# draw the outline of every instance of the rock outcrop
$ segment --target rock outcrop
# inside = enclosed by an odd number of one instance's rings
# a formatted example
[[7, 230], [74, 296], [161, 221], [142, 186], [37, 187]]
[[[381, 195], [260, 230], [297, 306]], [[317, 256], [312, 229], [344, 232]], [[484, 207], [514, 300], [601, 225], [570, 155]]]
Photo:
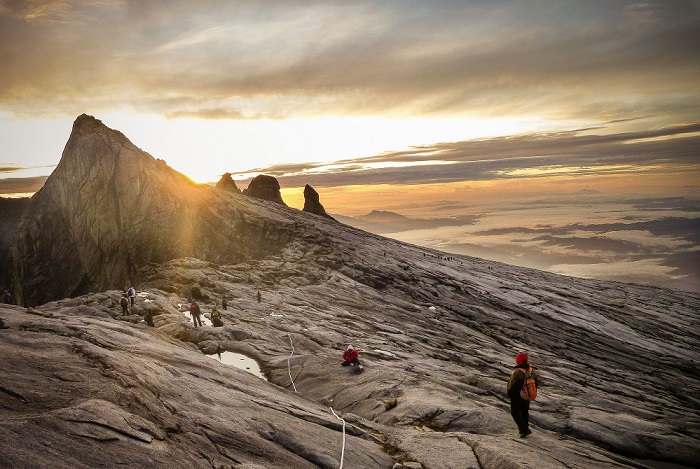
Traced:
[[305, 212], [311, 213], [325, 217], [334, 220], [334, 218], [328, 214], [323, 206], [320, 202], [320, 197], [317, 191], [307, 184], [304, 189], [304, 201], [305, 199], [303, 210]]
[[255, 198], [272, 202], [286, 206], [286, 205], [281, 196], [279, 181], [272, 176], [266, 175], [258, 175], [252, 180], [247, 188], [243, 192], [244, 195]]
[[109, 288], [126, 288], [139, 280], [138, 269], [150, 263], [188, 256], [220, 262], [235, 262], [248, 257], [263, 257], [280, 249], [295, 236], [293, 228], [275, 215], [275, 209], [259, 210], [255, 200], [242, 198], [192, 181], [135, 146], [121, 133], [109, 128], [93, 117], [83, 115], [77, 118], [59, 164], [40, 191], [32, 198], [24, 221], [18, 229], [11, 252], [13, 293], [24, 305], [36, 305], [52, 299], [73, 296]]
[[10, 249], [23, 216], [28, 208], [30, 200], [29, 198], [6, 198], [0, 197], [0, 293], [6, 287], [8, 287], [11, 279], [10, 258]]
[[214, 188], [226, 191], [236, 193], [241, 193], [241, 190], [237, 186], [230, 173], [224, 173]]

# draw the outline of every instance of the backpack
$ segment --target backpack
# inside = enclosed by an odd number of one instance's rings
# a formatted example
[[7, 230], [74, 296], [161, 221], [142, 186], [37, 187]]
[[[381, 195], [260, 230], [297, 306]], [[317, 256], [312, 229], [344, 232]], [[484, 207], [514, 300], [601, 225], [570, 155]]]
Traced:
[[526, 369], [521, 369], [523, 372], [525, 377], [524, 378], [523, 386], [520, 392], [520, 397], [527, 401], [532, 401], [536, 400], [537, 395], [537, 391], [535, 379], [532, 375], [532, 368]]

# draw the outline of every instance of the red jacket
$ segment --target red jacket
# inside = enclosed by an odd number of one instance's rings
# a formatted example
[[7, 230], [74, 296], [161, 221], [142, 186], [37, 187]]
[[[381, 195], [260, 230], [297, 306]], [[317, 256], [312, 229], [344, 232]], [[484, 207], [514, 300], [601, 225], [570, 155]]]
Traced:
[[343, 359], [348, 362], [353, 362], [357, 357], [358, 359], [358, 353], [356, 350], [352, 349], [353, 350], [348, 350], [346, 349], [343, 353]]

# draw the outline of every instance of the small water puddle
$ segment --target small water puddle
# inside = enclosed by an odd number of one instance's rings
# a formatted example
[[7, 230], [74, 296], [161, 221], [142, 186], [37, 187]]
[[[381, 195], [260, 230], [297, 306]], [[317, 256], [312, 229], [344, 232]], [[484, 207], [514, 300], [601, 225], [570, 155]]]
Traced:
[[233, 352], [223, 351], [220, 355], [216, 354], [208, 355], [210, 357], [219, 360], [224, 364], [233, 366], [248, 372], [258, 377], [266, 380], [266, 379], [262, 372], [258, 363], [254, 359], [242, 354]]

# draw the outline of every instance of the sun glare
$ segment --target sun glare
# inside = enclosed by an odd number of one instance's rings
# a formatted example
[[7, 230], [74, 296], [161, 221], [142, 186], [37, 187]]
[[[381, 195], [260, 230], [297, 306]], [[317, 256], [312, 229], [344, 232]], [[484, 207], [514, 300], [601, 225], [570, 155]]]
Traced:
[[459, 118], [431, 119], [425, 118], [395, 119], [376, 117], [322, 117], [303, 119], [269, 120], [212, 120], [180, 119], [168, 120], [157, 116], [118, 114], [99, 116], [107, 125], [123, 132], [138, 146], [199, 182], [216, 181], [225, 171], [239, 175], [260, 173], [268, 166], [310, 162], [331, 164], [338, 161], [378, 155], [384, 152], [402, 150], [415, 146], [485, 137], [492, 137], [559, 127], [560, 123], [538, 120], [508, 119], [469, 119]]

